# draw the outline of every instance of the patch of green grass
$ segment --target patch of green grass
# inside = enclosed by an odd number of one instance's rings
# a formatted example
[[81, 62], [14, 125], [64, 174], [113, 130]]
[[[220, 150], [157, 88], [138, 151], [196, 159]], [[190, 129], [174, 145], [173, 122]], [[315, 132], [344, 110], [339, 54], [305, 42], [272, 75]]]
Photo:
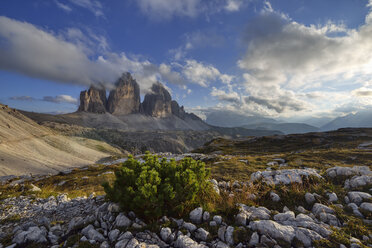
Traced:
[[18, 214], [14, 214], [16, 215], [13, 215], [7, 218], [0, 221], [0, 225], [3, 225], [7, 223], [12, 223], [19, 222], [21, 220], [21, 216]]

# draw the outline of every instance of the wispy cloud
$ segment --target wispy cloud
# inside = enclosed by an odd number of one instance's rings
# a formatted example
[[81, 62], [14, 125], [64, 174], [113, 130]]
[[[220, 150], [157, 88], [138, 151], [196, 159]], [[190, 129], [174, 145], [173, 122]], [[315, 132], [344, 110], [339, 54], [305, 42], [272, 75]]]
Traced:
[[154, 19], [169, 19], [175, 16], [180, 16], [193, 17], [197, 15], [200, 11], [199, 7], [201, 3], [201, 0], [187, 0], [189, 1], [181, 0], [136, 0], [137, 3], [143, 13]]
[[186, 17], [193, 18], [198, 16], [201, 14], [209, 15], [219, 13], [224, 10], [228, 12], [235, 12], [240, 10], [243, 5], [243, 0], [137, 0], [136, 2], [140, 9], [142, 13], [152, 19], [159, 20], [168, 20], [174, 17]]
[[92, 12], [95, 16], [100, 17], [104, 17], [103, 8], [101, 3], [97, 0], [69, 0], [71, 3], [75, 5], [86, 9]]
[[44, 97], [40, 99], [29, 96], [15, 96], [9, 97], [10, 100], [17, 101], [41, 101], [57, 103], [63, 103], [78, 104], [78, 99], [75, 98], [69, 95], [60, 95], [56, 96], [44, 96]]
[[8, 98], [11, 100], [20, 101], [32, 101], [36, 100], [36, 99], [30, 96], [13, 96]]
[[224, 6], [225, 10], [226, 10], [230, 12], [234, 12], [239, 11], [243, 4], [243, 0], [227, 0], [225, 7]]
[[43, 101], [57, 103], [65, 103], [78, 104], [78, 99], [75, 98], [71, 96], [67, 95], [59, 95], [57, 96], [44, 96], [42, 100]]
[[67, 12], [71, 12], [72, 10], [72, 8], [66, 4], [64, 4], [57, 0], [54, 0], [54, 1], [57, 6], [58, 7], [63, 10]]

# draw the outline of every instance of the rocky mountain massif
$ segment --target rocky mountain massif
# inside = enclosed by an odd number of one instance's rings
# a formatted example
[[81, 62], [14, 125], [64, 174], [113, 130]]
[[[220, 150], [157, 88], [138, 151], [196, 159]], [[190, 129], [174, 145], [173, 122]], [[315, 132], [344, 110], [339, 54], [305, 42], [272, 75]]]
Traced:
[[44, 114], [22, 111], [21, 112], [39, 124], [53, 129], [66, 135], [91, 138], [103, 141], [134, 153], [142, 153], [147, 150], [155, 152], [167, 152], [180, 153], [189, 151], [202, 145], [206, 142], [216, 137], [234, 138], [244, 136], [257, 136], [282, 134], [278, 131], [259, 130], [242, 128], [229, 128], [210, 126], [194, 114], [185, 112], [184, 107], [179, 105], [176, 101], [172, 100], [171, 95], [163, 85], [159, 83], [154, 84], [149, 92], [144, 96], [144, 101], [140, 103], [140, 90], [139, 86], [129, 73], [125, 73], [116, 81], [115, 88], [111, 90], [107, 99], [105, 88], [96, 85], [80, 93], [80, 105], [77, 112], [59, 115]]
[[181, 108], [175, 100], [173, 102], [170, 94], [160, 82], [156, 83], [152, 85], [150, 92], [146, 94], [143, 103], [140, 102], [140, 88], [137, 82], [132, 77], [130, 73], [124, 73], [115, 84], [115, 88], [111, 90], [108, 99], [106, 99], [106, 92], [104, 88], [97, 88], [97, 86], [91, 86], [89, 90], [80, 92], [80, 105], [78, 111], [83, 112], [102, 114], [106, 112], [116, 116], [123, 116], [133, 114], [142, 114], [153, 117], [160, 118], [165, 118], [173, 115], [183, 120], [187, 120], [188, 118], [201, 121], [196, 115], [187, 113], [184, 110], [183, 105]]

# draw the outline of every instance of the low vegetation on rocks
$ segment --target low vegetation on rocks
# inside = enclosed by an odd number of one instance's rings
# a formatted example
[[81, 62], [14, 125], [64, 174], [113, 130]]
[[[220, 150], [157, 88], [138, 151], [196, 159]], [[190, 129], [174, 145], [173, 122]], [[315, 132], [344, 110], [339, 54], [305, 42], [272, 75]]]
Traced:
[[206, 206], [207, 201], [206, 196], [212, 199], [214, 192], [211, 184], [208, 180], [210, 176], [210, 171], [206, 169], [204, 163], [190, 158], [184, 158], [177, 164], [174, 159], [169, 161], [165, 158], [159, 160], [158, 156], [146, 153], [142, 163], [131, 156], [123, 163], [115, 173], [116, 179], [111, 187], [108, 182], [104, 184], [107, 199], [120, 204], [121, 208], [125, 211], [137, 210], [137, 214], [146, 219], [156, 219], [165, 215], [180, 216], [192, 208], [196, 206], [202, 205]]

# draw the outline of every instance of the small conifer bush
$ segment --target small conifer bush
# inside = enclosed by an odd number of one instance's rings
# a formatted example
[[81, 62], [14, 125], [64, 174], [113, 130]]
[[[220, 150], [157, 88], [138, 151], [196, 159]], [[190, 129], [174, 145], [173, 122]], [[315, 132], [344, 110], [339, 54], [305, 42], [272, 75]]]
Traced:
[[115, 173], [116, 179], [111, 187], [107, 182], [103, 185], [105, 190], [107, 199], [111, 201], [119, 203], [123, 211], [133, 211], [139, 216], [148, 220], [155, 220], [165, 215], [170, 216], [181, 216], [197, 206], [205, 206], [206, 202], [205, 197], [210, 198], [209, 194], [215, 194], [209, 181], [210, 171], [206, 169], [204, 163], [190, 158], [185, 158], [177, 163], [174, 159], [169, 161], [165, 158], [160, 160], [156, 155], [151, 155], [148, 151], [144, 157], [144, 162], [137, 161], [131, 155], [126, 162], [122, 163], [120, 167]]

